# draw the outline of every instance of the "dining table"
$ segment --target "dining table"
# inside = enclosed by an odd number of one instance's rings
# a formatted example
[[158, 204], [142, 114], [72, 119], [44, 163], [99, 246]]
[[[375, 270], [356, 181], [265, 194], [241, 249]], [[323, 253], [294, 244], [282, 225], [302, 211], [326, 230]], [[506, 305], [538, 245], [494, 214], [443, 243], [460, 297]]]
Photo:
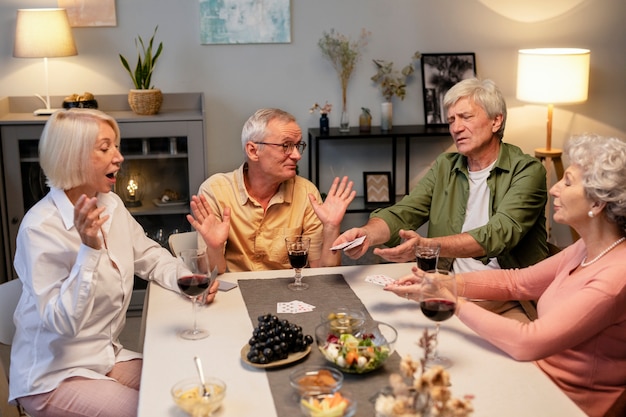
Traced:
[[[144, 307], [143, 332], [143, 364], [138, 413], [139, 417], [172, 416], [185, 417], [186, 413], [177, 407], [171, 395], [171, 388], [179, 380], [197, 376], [194, 357], [201, 358], [205, 375], [223, 380], [226, 385], [226, 395], [221, 408], [213, 414], [217, 417], [298, 417], [299, 396], [289, 385], [289, 374], [298, 367], [324, 364], [324, 360], [314, 341], [311, 353], [296, 361], [277, 368], [259, 368], [248, 363], [241, 354], [252, 335], [259, 312], [270, 313], [297, 325], [302, 323], [303, 333], [314, 335], [314, 325], [323, 320], [323, 312], [338, 307], [363, 307], [370, 319], [390, 324], [398, 333], [394, 355], [379, 369], [367, 374], [345, 374], [344, 389], [360, 393], [355, 416], [374, 417], [374, 394], [386, 388], [389, 374], [398, 372], [399, 358], [409, 355], [416, 360], [423, 356], [423, 349], [417, 345], [425, 329], [432, 331], [435, 325], [421, 313], [419, 303], [399, 297], [371, 281], [368, 277], [384, 276], [396, 279], [411, 273], [412, 263], [373, 264], [303, 269], [303, 281], [311, 286], [305, 291], [289, 291], [286, 284], [293, 280], [294, 270], [276, 270], [224, 273], [217, 279], [238, 285], [234, 288], [217, 293], [214, 303], [196, 308], [197, 326], [208, 329], [209, 337], [199, 340], [184, 340], [177, 333], [194, 325], [190, 299], [150, 282]], [[454, 316], [441, 323], [438, 347], [439, 353], [451, 359], [453, 365], [449, 369], [452, 396], [459, 398], [471, 395], [474, 417], [582, 416], [586, 415], [534, 363], [517, 361], [482, 338]], [[299, 301], [314, 306], [311, 312], [277, 313], [277, 303]]]

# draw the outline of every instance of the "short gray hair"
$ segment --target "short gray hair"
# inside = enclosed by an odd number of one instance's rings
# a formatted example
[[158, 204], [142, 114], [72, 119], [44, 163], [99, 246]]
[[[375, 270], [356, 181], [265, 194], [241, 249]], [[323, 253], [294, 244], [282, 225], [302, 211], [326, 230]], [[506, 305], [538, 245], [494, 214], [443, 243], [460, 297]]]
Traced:
[[501, 139], [503, 138], [507, 115], [506, 102], [500, 90], [492, 80], [480, 80], [476, 78], [471, 78], [460, 81], [446, 92], [443, 101], [444, 110], [446, 111], [459, 100], [462, 98], [468, 97], [481, 107], [487, 114], [490, 119], [493, 119], [499, 115], [502, 115], [502, 123], [499, 130], [494, 134]]
[[72, 108], [68, 110], [60, 110], [52, 114], [44, 127], [39, 143], [39, 161], [46, 178], [47, 185], [65, 190], [73, 188], [86, 183], [90, 171], [91, 157], [99, 132], [101, 122], [109, 124], [115, 132], [115, 144], [120, 145], [120, 131], [117, 123], [114, 118], [100, 111], [93, 109]]
[[275, 108], [264, 108], [256, 111], [245, 123], [243, 127], [241, 136], [242, 146], [245, 153], [245, 147], [247, 142], [259, 142], [264, 141], [266, 134], [266, 129], [268, 124], [271, 120], [278, 119], [285, 123], [290, 123], [296, 121], [295, 117], [291, 114], [283, 110]]
[[587, 197], [594, 201], [606, 203], [605, 211], [608, 219], [618, 225], [624, 234], [626, 231], [626, 142], [616, 137], [605, 137], [590, 133], [585, 133], [571, 138], [564, 146], [564, 152], [570, 163], [581, 168], [583, 185]]

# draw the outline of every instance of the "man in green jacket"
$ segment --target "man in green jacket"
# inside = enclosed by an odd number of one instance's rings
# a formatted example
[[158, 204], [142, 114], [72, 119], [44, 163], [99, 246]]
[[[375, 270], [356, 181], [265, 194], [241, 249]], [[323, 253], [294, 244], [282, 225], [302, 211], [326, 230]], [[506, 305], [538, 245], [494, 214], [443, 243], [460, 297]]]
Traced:
[[[375, 248], [374, 253], [391, 262], [405, 262], [415, 259], [415, 246], [433, 239], [442, 245], [438, 267], [464, 272], [480, 269], [513, 268], [529, 266], [545, 258], [548, 254], [545, 211], [547, 199], [546, 172], [540, 161], [524, 153], [516, 146], [502, 142], [506, 119], [506, 104], [500, 91], [491, 80], [480, 81], [474, 78], [464, 80], [452, 87], [445, 95], [444, 102], [450, 132], [458, 152], [441, 154], [428, 172], [411, 192], [395, 205], [374, 211], [366, 225], [346, 231], [335, 240], [334, 246], [366, 235], [362, 245], [346, 250], [346, 254], [353, 259], [359, 258], [372, 246], [385, 244], [388, 248]], [[505, 302], [480, 302], [486, 308], [520, 320], [534, 319], [535, 310], [531, 303]], [[428, 237], [420, 236], [415, 230], [428, 221]]]

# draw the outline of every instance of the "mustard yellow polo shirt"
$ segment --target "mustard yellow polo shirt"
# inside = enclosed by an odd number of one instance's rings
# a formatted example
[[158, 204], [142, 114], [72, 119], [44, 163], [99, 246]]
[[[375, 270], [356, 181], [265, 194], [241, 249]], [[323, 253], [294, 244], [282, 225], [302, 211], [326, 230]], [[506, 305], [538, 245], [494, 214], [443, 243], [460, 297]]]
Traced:
[[[323, 225], [313, 210], [307, 195], [311, 192], [321, 203], [321, 197], [315, 185], [305, 178], [298, 176], [284, 182], [271, 200], [265, 213], [260, 204], [249, 195], [245, 187], [243, 172], [247, 167], [244, 162], [237, 170], [227, 173], [218, 173], [211, 176], [200, 186], [199, 195], [204, 195], [216, 216], [222, 220], [224, 207], [231, 207], [231, 225], [229, 235], [224, 250], [228, 271], [242, 271], [284, 269], [291, 269], [283, 239], [288, 236], [300, 234], [312, 238], [309, 253], [309, 261], [320, 259], [321, 255]], [[202, 246], [207, 246], [202, 242], [198, 242]]]

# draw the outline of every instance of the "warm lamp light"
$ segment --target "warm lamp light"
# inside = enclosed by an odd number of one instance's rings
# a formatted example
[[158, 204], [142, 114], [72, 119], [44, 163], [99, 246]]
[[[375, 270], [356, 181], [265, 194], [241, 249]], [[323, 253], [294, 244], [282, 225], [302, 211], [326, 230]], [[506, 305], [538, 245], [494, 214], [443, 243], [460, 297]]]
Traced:
[[523, 101], [548, 104], [547, 135], [545, 151], [551, 150], [553, 104], [569, 104], [587, 101], [590, 58], [590, 51], [586, 49], [568, 48], [542, 48], [540, 49], [525, 49], [519, 50], [518, 61], [517, 90], [517, 98]]
[[[564, 169], [560, 149], [552, 149], [552, 120], [554, 104], [569, 104], [587, 101], [590, 60], [590, 51], [586, 49], [570, 48], [543, 48], [539, 49], [519, 49], [518, 62], [517, 89], [517, 98], [523, 101], [548, 104], [546, 147], [535, 149], [535, 156], [543, 161], [547, 159], [552, 161], [556, 169], [557, 181], [564, 175]], [[548, 238], [551, 238], [550, 218], [550, 204], [546, 204], [546, 213]], [[570, 228], [573, 241], [578, 240], [578, 235], [575, 230]], [[549, 179], [550, 171], [548, 165], [547, 173]]]
[[18, 9], [17, 13], [15, 39], [13, 56], [20, 58], [43, 58], [44, 62], [46, 93], [45, 99], [37, 93], [36, 96], [44, 102], [47, 108], [35, 110], [34, 115], [50, 115], [57, 109], [51, 109], [50, 104], [48, 74], [48, 58], [61, 57], [77, 55], [77, 52], [67, 14], [65, 9], [53, 8], [55, 9]]

